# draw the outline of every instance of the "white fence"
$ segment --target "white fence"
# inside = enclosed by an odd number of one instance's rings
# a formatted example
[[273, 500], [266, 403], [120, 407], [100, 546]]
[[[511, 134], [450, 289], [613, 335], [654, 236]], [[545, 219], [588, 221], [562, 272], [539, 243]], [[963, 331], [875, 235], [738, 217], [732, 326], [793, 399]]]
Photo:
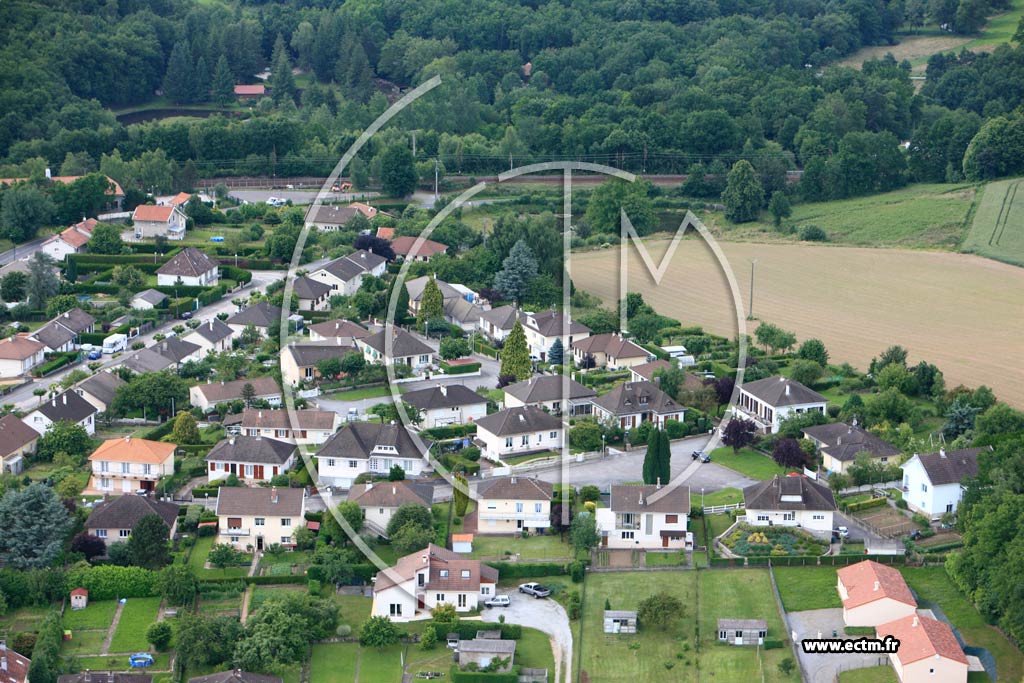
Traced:
[[[745, 505], [744, 503], [736, 503], [734, 504], [729, 504], [709, 506], [703, 508], [704, 514], [713, 514], [724, 513], [733, 510], [743, 509]], [[691, 503], [696, 501], [691, 500]]]

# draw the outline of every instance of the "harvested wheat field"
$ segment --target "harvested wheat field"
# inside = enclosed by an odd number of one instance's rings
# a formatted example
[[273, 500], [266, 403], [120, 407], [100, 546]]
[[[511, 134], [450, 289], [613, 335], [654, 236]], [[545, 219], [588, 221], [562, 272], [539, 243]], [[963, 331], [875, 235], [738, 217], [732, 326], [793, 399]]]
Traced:
[[[819, 336], [827, 345], [833, 362], [848, 362], [862, 369], [889, 344], [900, 344], [908, 348], [913, 363], [923, 358], [940, 366], [950, 386], [987, 384], [1000, 398], [1024, 407], [1024, 366], [1017, 360], [1024, 341], [1024, 269], [974, 256], [942, 252], [798, 245], [770, 245], [750, 243], [720, 243], [736, 274], [746, 311], [750, 280], [750, 259], [756, 259], [754, 316], [794, 331], [800, 340]], [[630, 255], [629, 290], [639, 291], [659, 312], [723, 335], [735, 335], [736, 317], [724, 278], [706, 244], [690, 237], [681, 243], [661, 284], [656, 286], [633, 248]], [[618, 272], [619, 249], [572, 254], [571, 271], [574, 283], [611, 304], [618, 296], [619, 278], [608, 274]], [[655, 262], [659, 262], [668, 240], [646, 242]], [[749, 332], [758, 325], [748, 321]]]

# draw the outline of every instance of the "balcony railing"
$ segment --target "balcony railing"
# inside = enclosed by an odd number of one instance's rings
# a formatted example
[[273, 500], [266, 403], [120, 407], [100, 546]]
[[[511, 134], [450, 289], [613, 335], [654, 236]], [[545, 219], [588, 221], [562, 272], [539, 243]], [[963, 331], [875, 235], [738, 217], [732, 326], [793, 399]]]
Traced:
[[230, 528], [225, 528], [220, 531], [221, 534], [231, 536], [249, 536], [251, 532], [246, 528], [240, 528], [236, 529]]

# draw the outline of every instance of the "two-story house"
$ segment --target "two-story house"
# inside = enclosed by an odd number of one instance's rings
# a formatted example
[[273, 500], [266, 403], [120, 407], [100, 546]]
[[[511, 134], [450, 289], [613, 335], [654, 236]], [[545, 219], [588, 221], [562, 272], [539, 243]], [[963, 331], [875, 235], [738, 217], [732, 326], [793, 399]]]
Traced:
[[320, 378], [321, 374], [318, 365], [321, 361], [329, 359], [340, 359], [351, 353], [358, 353], [355, 346], [347, 344], [345, 339], [340, 336], [328, 342], [316, 344], [298, 344], [291, 342], [281, 351], [280, 358], [281, 376], [284, 383], [294, 387], [303, 381], [310, 382]]
[[487, 399], [465, 386], [456, 384], [438, 384], [437, 386], [408, 392], [402, 395], [402, 400], [419, 410], [421, 418], [420, 424], [427, 428], [458, 424], [467, 424], [475, 422], [486, 415]]
[[259, 331], [262, 337], [275, 337], [275, 331], [280, 329], [282, 317], [282, 309], [269, 303], [265, 300], [261, 300], [256, 303], [249, 305], [228, 318], [225, 322], [232, 331], [232, 338], [238, 338], [247, 327], [251, 325]]
[[90, 513], [85, 523], [86, 532], [103, 540], [108, 546], [113, 543], [127, 540], [132, 531], [143, 517], [154, 513], [167, 525], [169, 539], [173, 534], [178, 518], [179, 506], [173, 503], [161, 501], [153, 496], [125, 495], [106, 498], [95, 506]]
[[365, 275], [382, 276], [386, 269], [387, 260], [381, 256], [365, 250], [360, 250], [348, 255], [340, 257], [309, 273], [309, 278], [327, 285], [331, 288], [331, 295], [353, 296], [359, 289]]
[[41, 250], [57, 262], [62, 262], [68, 254], [81, 253], [86, 250], [86, 246], [98, 222], [96, 218], [89, 218], [71, 226], [50, 238], [43, 243]]
[[660, 429], [665, 427], [668, 421], [684, 421], [686, 409], [653, 383], [645, 382], [626, 382], [615, 387], [608, 392], [591, 400], [595, 417], [601, 422], [616, 424], [624, 430], [634, 429], [644, 422], [651, 422]]
[[371, 332], [361, 325], [350, 320], [342, 319], [337, 319], [306, 326], [309, 333], [309, 341], [316, 343], [334, 342], [340, 337], [344, 345], [354, 346], [357, 339], [370, 336]]
[[174, 462], [175, 444], [127, 437], [104, 441], [90, 456], [91, 476], [84, 493], [88, 495], [127, 494], [142, 491], [153, 492], [160, 477], [174, 475]]
[[650, 352], [631, 341], [623, 337], [621, 333], [604, 333], [590, 336], [574, 341], [572, 348], [573, 357], [577, 367], [584, 368], [606, 368], [610, 370], [619, 370], [633, 367], [646, 363], [651, 355]]
[[355, 484], [348, 490], [347, 500], [356, 502], [364, 512], [364, 523], [366, 527], [377, 534], [384, 535], [392, 516], [402, 505], [415, 504], [430, 509], [433, 497], [433, 488], [429, 483], [403, 480], [402, 481]]
[[416, 477], [429, 469], [428, 452], [431, 444], [413, 435], [403, 425], [356, 422], [350, 422], [330, 438], [317, 452], [317, 472], [322, 483], [345, 489], [350, 488], [358, 475], [366, 472], [386, 476], [394, 465], [401, 467], [407, 476]]
[[837, 508], [833, 494], [829, 487], [802, 475], [776, 477], [743, 489], [747, 523], [754, 526], [784, 526], [801, 527], [808, 531], [830, 535], [833, 528], [833, 514]]
[[239, 433], [249, 436], [259, 436], [306, 445], [324, 444], [337, 429], [341, 422], [341, 416], [333, 411], [309, 410], [293, 410], [279, 409], [275, 410], [251, 408], [244, 410], [238, 423]]
[[[250, 400], [260, 400], [265, 401], [272, 406], [280, 406], [282, 401], [282, 392], [275, 379], [269, 375], [264, 377], [245, 378], [228, 382], [209, 382], [191, 387], [189, 391], [191, 405], [207, 412], [214, 410], [218, 404], [236, 401], [245, 399], [248, 392]], [[251, 387], [251, 394], [246, 390], [246, 386]]]
[[687, 531], [690, 503], [689, 486], [629, 485], [613, 485], [611, 489], [609, 506], [596, 509], [596, 520], [602, 547], [637, 549], [693, 549], [693, 535]]
[[69, 389], [57, 396], [43, 403], [24, 416], [23, 421], [40, 434], [45, 434], [57, 421], [65, 421], [82, 426], [90, 436], [95, 433], [95, 416], [99, 412], [96, 407], [73, 390]]
[[583, 324], [572, 320], [571, 316], [555, 309], [541, 312], [530, 312], [522, 311], [518, 313], [518, 320], [522, 324], [531, 355], [541, 361], [545, 361], [548, 353], [555, 340], [560, 339], [565, 353], [569, 352], [575, 342], [590, 336], [592, 330]]
[[481, 448], [481, 454], [489, 460], [498, 461], [507, 456], [522, 455], [546, 451], [559, 451], [563, 446], [564, 427], [561, 420], [534, 406], [521, 406], [502, 410], [477, 420], [477, 442]]
[[234, 330], [223, 321], [213, 317], [199, 325], [188, 337], [188, 341], [197, 344], [200, 348], [203, 355], [231, 350]]
[[955, 513], [961, 500], [966, 479], [977, 476], [978, 468], [978, 454], [992, 447], [985, 447], [948, 451], [941, 449], [936, 453], [924, 454], [915, 454], [901, 466], [903, 473], [903, 497], [910, 509], [935, 519], [946, 513]]
[[219, 266], [217, 261], [195, 247], [187, 247], [161, 266], [157, 271], [157, 286], [173, 286], [177, 284], [188, 286], [204, 287], [217, 285], [219, 278]]
[[499, 307], [481, 311], [478, 329], [493, 342], [503, 342], [511, 331], [517, 319], [518, 312], [515, 306], [509, 305], [504, 305]]
[[373, 584], [373, 600], [371, 615], [388, 617], [393, 621], [402, 622], [411, 620], [443, 604], [452, 604], [457, 612], [470, 612], [495, 594], [498, 571], [476, 560], [467, 559], [451, 551], [431, 543], [425, 549], [400, 558], [394, 566], [378, 572]]
[[410, 260], [424, 262], [428, 261], [436, 255], [445, 253], [448, 249], [447, 245], [428, 239], [421, 239], [415, 236], [397, 236], [390, 240], [392, 249], [397, 257], [401, 257], [405, 260]]
[[94, 406], [98, 412], [105, 413], [113, 401], [118, 390], [127, 383], [114, 372], [102, 370], [80, 382], [73, 388], [76, 393]]
[[[416, 369], [431, 365], [434, 349], [409, 332], [397, 327], [390, 327], [390, 333], [388, 328], [357, 340], [357, 345], [362, 351], [367, 362], [371, 363], [389, 365], [405, 365], [411, 368]], [[391, 337], [391, 348], [387, 349], [387, 342], [389, 333]]]
[[303, 275], [295, 280], [293, 286], [293, 292], [298, 301], [298, 310], [311, 311], [319, 311], [329, 308], [329, 300], [332, 290], [329, 284]]
[[899, 449], [863, 428], [854, 419], [851, 424], [840, 422], [803, 428], [804, 437], [814, 442], [821, 455], [823, 468], [831, 473], [844, 473], [855, 461], [857, 457], [862, 455], [883, 466], [898, 463], [901, 453]]
[[795, 380], [780, 376], [776, 376], [743, 384], [740, 388], [739, 406], [732, 408], [739, 415], [754, 422], [761, 431], [767, 433], [778, 433], [781, 421], [793, 415], [815, 411], [824, 414], [826, 410], [827, 400], [821, 395]]
[[34, 453], [40, 434], [11, 413], [0, 417], [0, 474], [19, 474], [24, 471], [27, 457]]
[[134, 211], [132, 217], [134, 229], [122, 235], [123, 238], [138, 240], [163, 236], [170, 240], [180, 240], [184, 238], [186, 229], [187, 219], [185, 215], [179, 207], [173, 206], [139, 205]]
[[275, 476], [288, 472], [294, 463], [297, 449], [296, 444], [258, 436], [247, 436], [235, 435], [224, 439], [216, 444], [206, 456], [208, 480], [213, 482], [226, 478], [233, 474], [240, 480], [248, 484], [269, 481]]
[[240, 550], [251, 549], [261, 551], [272, 544], [279, 544], [286, 547], [294, 545], [293, 536], [295, 530], [305, 525], [304, 517], [306, 505], [305, 488], [281, 488], [274, 486], [248, 488], [240, 487], [220, 487], [215, 510], [218, 517], [218, 543], [227, 543]]
[[62, 352], [73, 351], [80, 348], [79, 338], [81, 334], [94, 332], [95, 328], [96, 318], [78, 308], [73, 308], [61, 314], [31, 334], [30, 338], [45, 344], [47, 352]]
[[592, 400], [597, 397], [596, 391], [569, 377], [561, 375], [540, 375], [503, 387], [505, 407], [533, 406], [557, 415], [572, 417], [590, 415], [593, 411]]
[[28, 375], [31, 370], [44, 361], [46, 347], [44, 343], [36, 341], [25, 336], [17, 335], [0, 340], [0, 378], [12, 378]]
[[551, 526], [551, 511], [550, 507], [553, 490], [551, 483], [533, 478], [511, 476], [494, 478], [482, 481], [477, 488], [477, 502], [478, 534], [541, 533]]

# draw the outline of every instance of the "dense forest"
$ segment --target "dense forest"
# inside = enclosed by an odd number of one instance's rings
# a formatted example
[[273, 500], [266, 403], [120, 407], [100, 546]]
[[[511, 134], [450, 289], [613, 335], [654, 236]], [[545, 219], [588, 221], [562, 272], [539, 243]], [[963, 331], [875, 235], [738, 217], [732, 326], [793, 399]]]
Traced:
[[[0, 157], [3, 175], [40, 175], [47, 166], [69, 175], [101, 170], [125, 185], [148, 191], [174, 190], [200, 175], [244, 174], [325, 175], [355, 137], [402, 90], [438, 73], [445, 84], [402, 114], [397, 127], [418, 132], [416, 156], [420, 163], [440, 159], [444, 173], [479, 174], [555, 157], [605, 162], [638, 172], [723, 172], [740, 158], [748, 159], [760, 173], [767, 198], [785, 169], [806, 168], [805, 196], [816, 200], [886, 190], [914, 179], [951, 180], [984, 178], [1023, 170], [1017, 108], [1024, 97], [1021, 48], [1004, 46], [991, 55], [966, 54], [929, 61], [927, 85], [916, 95], [908, 66], [889, 58], [868, 62], [861, 71], [833, 64], [865, 45], [890, 44], [898, 28], [936, 21], [965, 34], [978, 30], [987, 14], [1003, 9], [1005, 0], [681, 0], [452, 1], [318, 0], [238, 3], [159, 0], [9, 0], [0, 7]], [[145, 103], [226, 108], [223, 115], [177, 122], [120, 124], [112, 110]], [[269, 96], [250, 107], [235, 104], [231, 89], [269, 71]], [[395, 136], [374, 139], [353, 173], [375, 171], [374, 158]], [[897, 152], [899, 142], [910, 140], [908, 153]]]

